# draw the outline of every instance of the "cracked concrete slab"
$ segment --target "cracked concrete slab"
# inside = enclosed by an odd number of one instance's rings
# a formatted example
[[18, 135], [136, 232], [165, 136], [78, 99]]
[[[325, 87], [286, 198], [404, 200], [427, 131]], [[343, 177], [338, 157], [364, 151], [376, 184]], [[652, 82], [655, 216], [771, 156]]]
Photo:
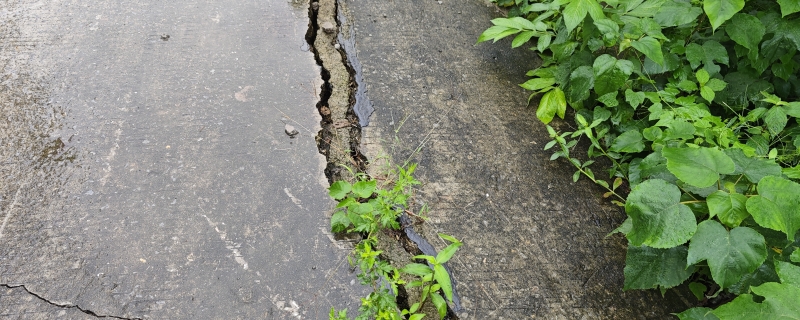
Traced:
[[[120, 318], [169, 319], [325, 319], [330, 306], [356, 308], [363, 291], [346, 263], [347, 245], [333, 240], [326, 217], [332, 205], [325, 191], [325, 158], [318, 154], [315, 138], [320, 119], [313, 105], [319, 100], [320, 71], [304, 39], [308, 26], [307, 2], [278, 1], [222, 2], [212, 1], [73, 1], [11, 0], [0, 3], [0, 108], [0, 272], [0, 310], [4, 318], [41, 319], [61, 318], [80, 319], [87, 313], [76, 313], [77, 308]], [[300, 132], [292, 137], [285, 133], [287, 123]], [[43, 299], [20, 291], [20, 284]]]
[[444, 232], [462, 240], [464, 245], [451, 262], [461, 297], [459, 319], [668, 319], [670, 312], [684, 311], [691, 296], [677, 290], [668, 291], [664, 299], [655, 291], [622, 291], [625, 244], [620, 237], [604, 237], [624, 220], [624, 213], [600, 199], [601, 190], [584, 180], [571, 184], [572, 169], [567, 163], [549, 161], [551, 152], [541, 150], [549, 140], [545, 128], [537, 121], [533, 108], [525, 108], [527, 93], [516, 85], [525, 81], [524, 72], [537, 66], [535, 55], [527, 50], [510, 50], [508, 43], [474, 45], [477, 38], [501, 12], [488, 2], [443, 0], [378, 1], [342, 0], [354, 17], [357, 48], [369, 96], [374, 103], [375, 113], [363, 133], [368, 158], [373, 159], [381, 152], [387, 152], [397, 164], [409, 159], [419, 163], [417, 173], [424, 185], [417, 197], [430, 208], [428, 223], [421, 225], [421, 231], [439, 250], [446, 245], [435, 233]]

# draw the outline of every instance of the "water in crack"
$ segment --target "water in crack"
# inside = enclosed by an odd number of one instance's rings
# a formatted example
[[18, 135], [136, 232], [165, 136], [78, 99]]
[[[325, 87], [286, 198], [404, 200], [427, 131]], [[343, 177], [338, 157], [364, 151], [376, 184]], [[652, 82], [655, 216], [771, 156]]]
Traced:
[[337, 39], [345, 53], [349, 66], [348, 68], [351, 73], [355, 83], [354, 96], [355, 99], [353, 109], [359, 120], [359, 124], [362, 128], [368, 126], [370, 117], [374, 110], [372, 103], [367, 96], [366, 87], [363, 78], [362, 67], [357, 57], [355, 45], [355, 35], [352, 24], [348, 22], [341, 5], [337, 5], [337, 18], [340, 28], [340, 32]]

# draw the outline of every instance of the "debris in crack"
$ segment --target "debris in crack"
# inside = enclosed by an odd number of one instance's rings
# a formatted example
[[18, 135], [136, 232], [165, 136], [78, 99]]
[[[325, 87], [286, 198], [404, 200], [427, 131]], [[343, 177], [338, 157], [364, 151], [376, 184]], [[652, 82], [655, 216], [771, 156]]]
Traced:
[[317, 108], [322, 118], [321, 125], [322, 129], [317, 136], [318, 151], [327, 158], [327, 165], [324, 172], [330, 183], [340, 180], [352, 180], [353, 172], [365, 172], [367, 160], [360, 151], [360, 122], [353, 110], [353, 104], [355, 100], [353, 91], [355, 87], [352, 73], [348, 68], [346, 56], [341, 50], [337, 38], [336, 31], [339, 27], [336, 19], [337, 5], [336, 0], [321, 0], [312, 2], [309, 8], [310, 27], [306, 35], [306, 40], [310, 45], [316, 61], [320, 67], [323, 83]]
[[92, 311], [73, 304], [62, 304], [53, 302], [31, 291], [24, 285], [18, 285], [0, 284], [0, 286], [9, 289], [21, 289], [30, 295], [36, 298], [41, 301], [53, 306], [60, 308], [67, 309], [74, 309], [79, 311], [85, 314], [98, 318], [122, 319], [123, 320], [143, 320], [140, 318], [134, 318], [122, 317], [110, 315], [101, 315], [96, 313]]

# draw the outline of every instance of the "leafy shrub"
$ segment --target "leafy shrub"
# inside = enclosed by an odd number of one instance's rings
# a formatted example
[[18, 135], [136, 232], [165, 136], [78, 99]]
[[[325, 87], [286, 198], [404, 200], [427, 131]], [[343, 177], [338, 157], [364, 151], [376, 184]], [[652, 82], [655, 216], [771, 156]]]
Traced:
[[[625, 271], [624, 289], [659, 289], [663, 291], [690, 280], [689, 287], [701, 301], [722, 295], [739, 296], [714, 310], [709, 308], [694, 308], [677, 315], [682, 319], [800, 318], [800, 183], [800, 127], [797, 120], [800, 115], [800, 81], [796, 74], [800, 66], [800, 12], [800, 2], [793, 0], [494, 0], [498, 5], [510, 7], [508, 18], [499, 18], [479, 37], [478, 42], [513, 37], [512, 48], [529, 44], [542, 60], [542, 66], [526, 74], [532, 78], [520, 86], [533, 92], [529, 101], [539, 96], [536, 116], [547, 125], [557, 116], [564, 119], [570, 106], [577, 130], [560, 133], [548, 125], [552, 140], [545, 149], [557, 147], [552, 159], [565, 158], [576, 167], [575, 181], [584, 175], [609, 191], [604, 195], [625, 208], [628, 218], [616, 231], [625, 235], [629, 243]], [[596, 176], [590, 167], [594, 160], [582, 161], [570, 155], [581, 137], [589, 140], [588, 156], [609, 158], [608, 179]]]

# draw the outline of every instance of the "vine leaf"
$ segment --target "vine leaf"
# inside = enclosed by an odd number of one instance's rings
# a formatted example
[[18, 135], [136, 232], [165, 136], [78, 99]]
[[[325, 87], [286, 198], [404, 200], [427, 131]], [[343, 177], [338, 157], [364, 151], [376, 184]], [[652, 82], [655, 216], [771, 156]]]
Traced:
[[736, 193], [730, 194], [722, 190], [718, 190], [708, 196], [706, 200], [708, 205], [710, 218], [717, 216], [720, 221], [725, 225], [730, 228], [738, 227], [743, 220], [750, 216], [746, 209], [746, 205], [747, 197], [741, 194]]
[[707, 220], [697, 225], [697, 231], [691, 239], [688, 251], [687, 264], [691, 265], [706, 260], [710, 269], [713, 280], [722, 288], [726, 288], [736, 283], [746, 274], [752, 273], [765, 261], [767, 254], [766, 243], [764, 237], [753, 229], [745, 227], [738, 227], [728, 231], [719, 223], [713, 220]]
[[780, 278], [782, 283], [790, 284], [796, 287], [800, 287], [800, 267], [796, 266], [791, 263], [780, 261], [776, 261], [776, 271]]
[[782, 167], [773, 160], [769, 160], [761, 158], [747, 157], [744, 153], [742, 149], [732, 148], [724, 151], [733, 161], [735, 165], [735, 169], [733, 173], [737, 175], [743, 174], [751, 183], [758, 183], [763, 177], [770, 176], [781, 176]]
[[714, 30], [715, 30], [726, 21], [730, 19], [736, 13], [743, 9], [746, 0], [703, 0], [703, 8], [709, 19]]
[[602, 7], [600, 6], [596, 0], [572, 0], [564, 9], [562, 13], [564, 18], [564, 22], [567, 28], [568, 33], [575, 29], [584, 19], [587, 13], [591, 16], [593, 20], [597, 21], [605, 18]]
[[566, 110], [566, 106], [565, 94], [560, 88], [556, 87], [544, 95], [541, 99], [538, 107], [536, 113], [537, 118], [545, 124], [550, 123], [556, 114], [562, 119], [564, 118]]
[[735, 165], [732, 159], [722, 152], [716, 149], [708, 148], [672, 148], [666, 147], [662, 149], [662, 154], [667, 160], [667, 166], [668, 170], [681, 180], [696, 187], [703, 188], [709, 187], [719, 180], [719, 174], [732, 174], [735, 170]]
[[641, 39], [631, 42], [631, 46], [652, 60], [660, 66], [664, 66], [664, 59], [662, 51], [660, 42], [656, 39], [650, 36], [646, 36]]
[[779, 231], [785, 233], [790, 241], [794, 241], [795, 234], [800, 228], [800, 184], [779, 177], [767, 176], [759, 181], [757, 188], [759, 194], [747, 200], [746, 207], [757, 223], [763, 227]]
[[738, 13], [733, 16], [731, 23], [726, 26], [725, 31], [732, 40], [750, 50], [758, 50], [758, 45], [765, 34], [766, 30], [764, 26], [758, 18], [752, 15]]
[[651, 179], [638, 184], [630, 193], [625, 205], [626, 212], [632, 221], [632, 228], [626, 235], [632, 245], [638, 246], [643, 244], [655, 248], [671, 248], [682, 244], [689, 240], [696, 231], [696, 221], [692, 210], [687, 206], [679, 202], [681, 193], [677, 186], [660, 179]]
[[645, 147], [642, 134], [637, 130], [632, 130], [624, 133], [620, 135], [615, 139], [610, 147], [610, 150], [616, 152], [633, 153], [637, 153], [643, 151]]
[[633, 62], [626, 60], [619, 60], [607, 54], [603, 54], [595, 59], [593, 64], [594, 78], [595, 78], [594, 87], [595, 92], [600, 96], [612, 92], [616, 91], [623, 86], [633, 71]]
[[705, 307], [696, 307], [684, 311], [676, 315], [680, 320], [720, 320], [712, 313], [713, 309]]
[[779, 3], [781, 10], [782, 17], [784, 17], [790, 14], [800, 11], [800, 3], [796, 0], [778, 0], [777, 2]]
[[800, 287], [793, 286], [788, 284], [769, 282], [756, 287], [751, 287], [752, 292], [760, 296], [765, 297], [763, 303], [756, 303], [753, 299], [753, 295], [747, 294], [742, 294], [732, 301], [717, 308], [713, 313], [722, 320], [735, 319], [800, 319]]
[[348, 182], [344, 181], [338, 181], [334, 183], [329, 187], [329, 195], [336, 200], [340, 200], [344, 198], [351, 190], [351, 186]]
[[365, 180], [357, 182], [352, 186], [352, 190], [354, 194], [361, 198], [369, 198], [373, 193], [377, 186], [376, 180]]
[[671, 27], [690, 23], [696, 21], [696, 19], [703, 11], [699, 8], [691, 5], [690, 1], [676, 0], [671, 0], [664, 3], [658, 10], [653, 18], [657, 23], [663, 27]]
[[679, 285], [694, 273], [695, 267], [686, 268], [687, 249], [684, 245], [665, 249], [660, 249], [643, 246], [629, 246], [627, 251], [626, 260], [626, 265], [624, 269], [624, 290], [636, 289], [669, 288]]
[[590, 95], [590, 91], [594, 84], [594, 76], [592, 68], [588, 66], [582, 66], [575, 69], [570, 75], [569, 85], [566, 90], [567, 98], [571, 103], [586, 100]]

